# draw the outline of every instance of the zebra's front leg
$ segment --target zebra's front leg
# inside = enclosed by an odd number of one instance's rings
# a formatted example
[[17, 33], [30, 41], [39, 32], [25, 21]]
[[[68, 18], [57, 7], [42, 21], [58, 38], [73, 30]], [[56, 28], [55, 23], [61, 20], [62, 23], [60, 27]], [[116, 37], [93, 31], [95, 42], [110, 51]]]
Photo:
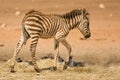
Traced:
[[52, 69], [53, 70], [55, 70], [53, 71], [57, 70], [57, 64], [59, 51], [59, 41], [55, 39], [54, 40], [54, 45], [55, 43], [54, 49], [55, 53], [54, 51], [54, 65]]
[[66, 59], [65, 63], [63, 67], [63, 71], [64, 69], [65, 71], [70, 63], [70, 59], [71, 55], [70, 57], [71, 49], [71, 47], [65, 39], [66, 38], [64, 38], [59, 41], [66, 47], [68, 52], [67, 53]]
[[41, 70], [41, 68], [40, 70], [36, 62], [35, 51], [36, 53], [36, 48], [38, 40], [37, 36], [36, 38], [32, 38], [32, 39], [30, 47], [31, 54], [32, 60], [33, 65], [36, 72], [40, 72]]

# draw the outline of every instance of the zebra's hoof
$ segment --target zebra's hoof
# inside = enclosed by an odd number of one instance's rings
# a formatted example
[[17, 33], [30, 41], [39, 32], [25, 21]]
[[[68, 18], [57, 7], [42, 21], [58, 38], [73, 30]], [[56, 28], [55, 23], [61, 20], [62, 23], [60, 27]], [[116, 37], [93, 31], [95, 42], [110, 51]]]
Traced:
[[56, 71], [57, 69], [56, 65], [55, 67], [54, 65], [53, 68], [52, 66], [50, 70], [52, 71]]
[[10, 71], [11, 73], [15, 73], [16, 71], [12, 69]]
[[17, 71], [14, 70], [14, 66], [11, 66], [10, 64], [10, 71], [11, 73], [15, 73]]
[[71, 62], [65, 62], [64, 67], [63, 65], [63, 70], [66, 70], [68, 66], [70, 63]]
[[64, 65], [63, 68], [63, 70], [66, 70], [68, 66], [66, 65]]
[[15, 73], [17, 71], [10, 71], [11, 73]]

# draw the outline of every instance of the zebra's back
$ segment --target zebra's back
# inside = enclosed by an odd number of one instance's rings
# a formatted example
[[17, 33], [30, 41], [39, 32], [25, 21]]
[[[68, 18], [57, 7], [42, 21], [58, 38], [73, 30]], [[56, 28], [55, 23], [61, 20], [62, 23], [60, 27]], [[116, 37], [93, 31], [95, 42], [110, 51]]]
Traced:
[[36, 35], [42, 38], [51, 38], [55, 36], [58, 31], [60, 31], [60, 28], [62, 30], [65, 25], [66, 24], [62, 18], [56, 15], [46, 15], [36, 11], [32, 10], [33, 11], [28, 12], [25, 16], [22, 22], [23, 23], [26, 30], [29, 34], [30, 35]]

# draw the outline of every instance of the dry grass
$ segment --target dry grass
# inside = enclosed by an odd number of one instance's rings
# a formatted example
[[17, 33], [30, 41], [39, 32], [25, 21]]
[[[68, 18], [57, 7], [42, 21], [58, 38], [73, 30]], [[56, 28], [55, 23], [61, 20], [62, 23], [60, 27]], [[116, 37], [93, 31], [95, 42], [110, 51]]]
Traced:
[[119, 65], [120, 63], [120, 54], [118, 53], [104, 53], [106, 52], [101, 53], [97, 52], [99, 53], [95, 53], [89, 54], [90, 53], [82, 55], [81, 58], [82, 60], [88, 64], [93, 65], [107, 66], [115, 64], [113, 65]]
[[[44, 70], [40, 73], [36, 73], [33, 68], [34, 67], [30, 65], [26, 62], [18, 63], [15, 68], [18, 71], [15, 73], [10, 73], [9, 70], [8, 62], [0, 62], [1, 63], [0, 66], [0, 80], [39, 80], [37, 79], [42, 80], [120, 80], [120, 67], [118, 66], [111, 66], [107, 67], [95, 66], [96, 65], [92, 66], [88, 65], [84, 67], [70, 67], [65, 71], [62, 70], [62, 66], [59, 62], [58, 65], [58, 70], [54, 72], [49, 70]], [[53, 60], [49, 59], [45, 60], [39, 60], [38, 63], [39, 67], [42, 68], [47, 68], [51, 66], [52, 66], [53, 62]]]

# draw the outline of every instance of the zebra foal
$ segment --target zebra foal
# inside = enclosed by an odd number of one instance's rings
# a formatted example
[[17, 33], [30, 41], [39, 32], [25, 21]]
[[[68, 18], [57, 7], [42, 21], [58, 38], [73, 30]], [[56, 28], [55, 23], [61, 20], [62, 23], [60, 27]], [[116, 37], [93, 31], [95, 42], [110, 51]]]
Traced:
[[32, 61], [34, 68], [37, 71], [35, 72], [39, 72], [42, 70], [38, 68], [36, 61], [35, 53], [37, 44], [38, 43], [38, 39], [41, 38], [47, 39], [50, 38], [54, 38], [55, 46], [54, 61], [54, 65], [53, 69], [56, 70], [57, 68], [57, 62], [59, 51], [59, 43], [62, 43], [67, 49], [67, 55], [65, 63], [63, 67], [64, 70], [67, 69], [68, 64], [70, 63], [70, 59], [71, 47], [68, 43], [65, 38], [68, 34], [70, 30], [75, 29], [73, 28], [78, 28], [79, 31], [83, 34], [86, 39], [90, 37], [91, 33], [90, 34], [89, 23], [89, 14], [86, 9], [82, 8], [84, 9], [75, 9], [67, 13], [62, 15], [50, 14], [44, 14], [40, 12], [33, 10], [32, 10], [25, 14], [25, 15], [22, 21], [22, 34], [20, 39], [14, 52], [14, 54], [11, 60], [10, 69], [11, 72], [15, 72], [14, 71], [15, 62], [19, 52], [24, 44], [26, 44], [27, 41], [30, 37], [31, 39], [30, 49], [32, 60]]

